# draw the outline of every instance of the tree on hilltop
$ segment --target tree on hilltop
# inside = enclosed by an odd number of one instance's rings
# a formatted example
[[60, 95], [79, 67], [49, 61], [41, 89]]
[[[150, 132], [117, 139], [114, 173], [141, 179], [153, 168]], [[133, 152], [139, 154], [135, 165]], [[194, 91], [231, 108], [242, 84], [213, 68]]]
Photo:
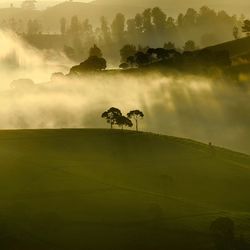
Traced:
[[111, 130], [116, 123], [117, 125], [120, 118], [122, 116], [122, 112], [117, 108], [113, 107], [103, 113], [101, 117], [105, 119], [106, 119], [107, 123], [110, 124], [111, 128]]
[[134, 45], [130, 44], [127, 44], [123, 46], [120, 51], [121, 61], [122, 62], [127, 62], [127, 60], [130, 56], [134, 56], [136, 53], [136, 47]]
[[132, 127], [133, 125], [132, 121], [127, 117], [123, 116], [118, 116], [116, 120], [118, 126], [122, 128], [123, 130], [124, 126], [127, 127]]
[[130, 111], [127, 115], [128, 118], [130, 119], [134, 119], [136, 123], [136, 131], [138, 131], [138, 124], [139, 120], [143, 118], [144, 116], [143, 112], [139, 110], [132, 110], [134, 111]]
[[70, 71], [70, 73], [79, 74], [84, 73], [82, 72], [101, 71], [107, 68], [107, 63], [105, 59], [104, 58], [100, 58], [95, 56], [92, 56], [90, 57], [79, 65], [73, 66]]

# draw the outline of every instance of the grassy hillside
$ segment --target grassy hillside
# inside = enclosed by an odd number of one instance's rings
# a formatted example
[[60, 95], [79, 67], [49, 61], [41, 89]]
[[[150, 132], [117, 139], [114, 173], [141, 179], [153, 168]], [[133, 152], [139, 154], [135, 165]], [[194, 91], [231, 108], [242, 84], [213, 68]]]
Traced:
[[209, 47], [207, 48], [216, 51], [220, 51], [225, 50], [229, 51], [230, 55], [232, 58], [236, 58], [242, 56], [244, 56], [250, 53], [250, 37], [246, 37], [239, 39], [235, 40]]
[[239, 39], [235, 40], [209, 47], [207, 48], [213, 51], [220, 51], [225, 50], [229, 51], [233, 64], [230, 68], [228, 73], [233, 76], [238, 80], [241, 82], [244, 82], [249, 83], [249, 79], [250, 57], [250, 37], [246, 37]]
[[0, 131], [0, 216], [0, 236], [2, 249], [47, 249], [130, 249], [179, 249], [213, 249], [208, 230], [211, 221], [218, 216], [229, 216], [235, 220], [238, 234], [243, 232], [250, 239], [250, 202], [249, 198], [250, 178], [250, 157], [245, 155], [210, 146], [189, 140], [144, 133], [138, 133], [116, 130], [47, 130], [37, 131]]

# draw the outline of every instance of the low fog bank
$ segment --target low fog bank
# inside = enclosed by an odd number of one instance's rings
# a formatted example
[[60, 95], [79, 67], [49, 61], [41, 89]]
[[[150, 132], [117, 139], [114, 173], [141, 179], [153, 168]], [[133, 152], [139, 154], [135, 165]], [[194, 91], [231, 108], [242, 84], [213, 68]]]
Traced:
[[[52, 82], [49, 81], [52, 72], [69, 72], [67, 65], [73, 65], [63, 56], [50, 51], [43, 52], [33, 49], [11, 33], [0, 31], [0, 75], [1, 79], [0, 92], [0, 129], [7, 129], [65, 128], [94, 128], [109, 127], [100, 116], [102, 112], [112, 106], [120, 108], [124, 114], [133, 109], [141, 109], [145, 114], [145, 118], [140, 124], [141, 130], [195, 139], [200, 141], [209, 142], [239, 151], [250, 153], [250, 86], [238, 86], [228, 83], [221, 79], [214, 80], [197, 76], [165, 76], [158, 73], [135, 76], [130, 74], [106, 73], [93, 75], [79, 79], [62, 78]], [[12, 81], [21, 78], [29, 78], [40, 84], [21, 84], [17, 82], [10, 85]]]
[[67, 72], [69, 67], [72, 63], [66, 56], [60, 53], [50, 50], [39, 51], [28, 44], [22, 40], [19, 36], [12, 32], [8, 30], [0, 30], [0, 75], [1, 79], [0, 90], [7, 89], [9, 88], [9, 83], [15, 79], [24, 78], [30, 78], [37, 82], [41, 82], [49, 80], [52, 73], [58, 71]]
[[215, 81], [196, 76], [168, 77], [158, 74], [149, 74], [145, 76], [137, 76], [108, 75], [101, 74], [97, 76], [86, 77], [78, 80], [63, 79], [50, 83], [27, 86], [20, 86], [1, 93], [0, 100], [0, 114], [1, 118], [0, 127], [4, 129], [65, 128], [99, 128], [108, 126], [101, 117], [101, 113], [112, 106], [120, 108], [124, 114], [133, 109], [141, 109], [145, 114], [145, 118], [140, 124], [142, 130], [189, 138], [212, 143], [240, 151], [250, 153], [250, 132], [249, 128], [250, 120], [250, 88], [229, 85], [221, 80]]

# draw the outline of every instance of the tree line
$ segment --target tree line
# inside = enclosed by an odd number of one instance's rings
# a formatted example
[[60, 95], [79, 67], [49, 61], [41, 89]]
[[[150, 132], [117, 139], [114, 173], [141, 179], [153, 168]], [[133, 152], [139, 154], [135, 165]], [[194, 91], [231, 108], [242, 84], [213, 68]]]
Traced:
[[[145, 9], [142, 13], [138, 13], [132, 18], [127, 18], [121, 13], [117, 13], [110, 23], [105, 17], [101, 17], [99, 26], [94, 27], [88, 19], [81, 18], [77, 16], [73, 16], [70, 20], [63, 17], [58, 22], [58, 34], [60, 33], [65, 44], [64, 52], [71, 58], [78, 61], [87, 55], [86, 48], [89, 48], [93, 44], [97, 44], [102, 50], [106, 57], [113, 59], [117, 59], [118, 55], [117, 51], [126, 44], [134, 44], [138, 47], [158, 47], [169, 46], [177, 49], [182, 48], [187, 41], [194, 41], [197, 46], [204, 47], [225, 41], [230, 40], [234, 37], [238, 38], [242, 36], [242, 32], [241, 28], [245, 20], [244, 16], [238, 17], [234, 15], [232, 16], [223, 11], [216, 11], [203, 5], [198, 11], [190, 7], [185, 13], [180, 13], [177, 18], [170, 17], [159, 7]], [[8, 20], [5, 19], [0, 21], [0, 28], [9, 28], [19, 33], [25, 33], [29, 35], [34, 35], [46, 32], [41, 21], [34, 19], [26, 21], [12, 18]]]
[[60, 22], [60, 29], [62, 34], [66, 35], [70, 35], [71, 38], [66, 47], [66, 52], [69, 51], [69, 47], [72, 48], [70, 56], [80, 55], [84, 54], [84, 48], [89, 47], [94, 43], [98, 45], [107, 57], [112, 58], [117, 54], [113, 52], [127, 44], [134, 44], [139, 47], [156, 47], [169, 46], [172, 48], [178, 49], [184, 46], [194, 45], [189, 42], [192, 41], [202, 47], [222, 42], [228, 40], [232, 40], [236, 33], [237, 28], [237, 38], [242, 36], [241, 28], [245, 19], [243, 16], [239, 18], [235, 16], [230, 16], [224, 11], [217, 12], [205, 6], [198, 11], [189, 7], [185, 14], [181, 14], [175, 19], [169, 16], [159, 7], [145, 9], [142, 13], [136, 14], [134, 18], [127, 19], [121, 12], [117, 14], [110, 24], [104, 16], [100, 21], [100, 26], [95, 28], [90, 24], [88, 20], [81, 20], [75, 15], [70, 21], [62, 18]]
[[[229, 52], [225, 50], [219, 51], [214, 51], [210, 49], [205, 48], [200, 50], [195, 47], [191, 40], [189, 41], [184, 48], [184, 51], [178, 51], [175, 49], [169, 49], [168, 44], [163, 48], [157, 48], [143, 47], [136, 48], [136, 46], [129, 44], [125, 45], [120, 51], [120, 56], [121, 64], [118, 66], [123, 70], [135, 68], [139, 68], [151, 66], [162, 67], [183, 70], [206, 70], [212, 67], [221, 68], [231, 66], [231, 60]], [[87, 72], [101, 71], [107, 69], [107, 62], [103, 55], [101, 49], [94, 44], [89, 51], [89, 57], [78, 65], [73, 66], [70, 70], [70, 75], [80, 75]]]

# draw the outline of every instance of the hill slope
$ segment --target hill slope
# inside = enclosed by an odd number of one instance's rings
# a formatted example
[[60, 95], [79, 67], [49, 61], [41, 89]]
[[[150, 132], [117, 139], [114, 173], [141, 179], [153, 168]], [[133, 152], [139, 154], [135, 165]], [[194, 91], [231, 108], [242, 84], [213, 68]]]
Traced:
[[225, 50], [229, 51], [230, 55], [232, 58], [236, 58], [241, 57], [250, 54], [250, 37], [246, 37], [239, 39], [223, 43], [219, 44], [209, 47], [207, 48], [216, 51], [220, 51]]
[[0, 131], [0, 209], [1, 213], [0, 228], [1, 241], [5, 249], [45, 249], [158, 249], [213, 249], [207, 233], [210, 222], [218, 216], [231, 216], [245, 234], [249, 234], [250, 201], [248, 191], [250, 187], [250, 157], [240, 154], [188, 140], [151, 134], [122, 131], [96, 130], [44, 130], [42, 131]]

